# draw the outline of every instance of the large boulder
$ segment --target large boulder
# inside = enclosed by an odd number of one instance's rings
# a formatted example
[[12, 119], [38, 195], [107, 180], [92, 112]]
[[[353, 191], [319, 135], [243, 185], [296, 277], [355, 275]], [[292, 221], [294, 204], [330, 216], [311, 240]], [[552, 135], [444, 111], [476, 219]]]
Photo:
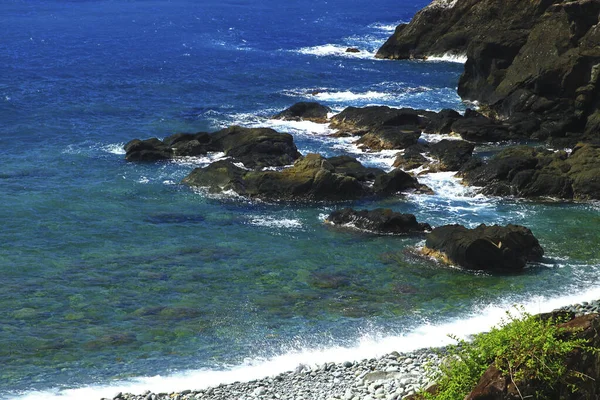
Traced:
[[378, 151], [385, 150], [404, 149], [417, 143], [418, 140], [421, 135], [421, 129], [417, 127], [416, 128], [410, 127], [383, 126], [365, 134], [358, 140], [355, 143], [361, 147], [365, 147], [371, 150]]
[[431, 144], [430, 152], [431, 156], [439, 161], [438, 171], [457, 171], [466, 163], [470, 160], [475, 146], [472, 143], [460, 140], [449, 140], [445, 139], [432, 145]]
[[155, 138], [144, 140], [134, 139], [125, 145], [126, 155], [126, 161], [150, 161], [165, 160], [180, 157], [205, 155], [209, 152], [224, 152], [226, 156], [233, 158], [236, 162], [242, 162], [246, 168], [258, 168], [290, 165], [301, 156], [294, 143], [292, 136], [286, 133], [281, 133], [269, 128], [245, 128], [237, 126], [233, 126], [213, 133], [200, 132], [195, 134], [185, 133], [177, 133], [166, 138], [162, 141]]
[[551, 151], [546, 149], [523, 146], [510, 147], [500, 152], [488, 161], [475, 160], [466, 164], [460, 173], [466, 183], [471, 185], [483, 187], [483, 193], [494, 195], [510, 195], [527, 198], [546, 197], [586, 200], [600, 198], [600, 146], [592, 144], [578, 144], [570, 154], [564, 151]]
[[315, 102], [299, 102], [272, 117], [275, 119], [298, 121], [305, 120], [320, 123], [326, 123], [328, 115], [332, 110], [328, 107]]
[[245, 128], [237, 126], [233, 126], [213, 133], [210, 140], [221, 148], [225, 155], [233, 158], [241, 162], [248, 168], [258, 168], [274, 166], [281, 166], [290, 165], [301, 156], [294, 143], [292, 135], [285, 133], [281, 133], [269, 128]]
[[428, 235], [423, 253], [435, 257], [447, 263], [457, 265], [467, 269], [491, 271], [521, 271], [529, 261], [539, 261], [542, 257], [544, 252], [538, 241], [529, 229], [522, 226], [510, 224], [506, 226], [487, 226], [482, 224], [472, 230], [460, 225], [447, 225], [436, 228]]
[[425, 111], [406, 108], [398, 109], [385, 106], [369, 106], [361, 108], [353, 107], [349, 107], [345, 109], [340, 113], [332, 116], [330, 126], [333, 128], [359, 135], [362, 135], [384, 127], [390, 127], [401, 128], [410, 131], [422, 129], [427, 125], [428, 120], [423, 116]]
[[372, 210], [355, 210], [351, 208], [344, 208], [346, 209], [337, 210], [331, 213], [327, 218], [326, 222], [340, 226], [348, 226], [357, 229], [380, 234], [419, 234], [431, 230], [431, 225], [417, 222], [416, 217], [412, 214], [404, 214], [395, 212], [390, 209], [386, 209], [380, 208]]
[[[402, 174], [397, 171], [387, 174], [382, 171], [377, 173], [366, 168], [355, 165], [348, 160], [341, 162], [339, 158], [333, 160], [334, 164], [317, 154], [309, 154], [295, 162], [293, 166], [279, 171], [251, 171], [238, 167], [228, 160], [221, 160], [203, 168], [196, 168], [183, 180], [184, 184], [197, 187], [203, 187], [214, 193], [226, 192], [231, 190], [242, 196], [271, 200], [330, 201], [350, 200], [370, 196], [389, 196], [401, 191], [421, 188], [416, 179]], [[339, 171], [333, 164], [341, 165]], [[375, 184], [371, 181], [375, 176]]]

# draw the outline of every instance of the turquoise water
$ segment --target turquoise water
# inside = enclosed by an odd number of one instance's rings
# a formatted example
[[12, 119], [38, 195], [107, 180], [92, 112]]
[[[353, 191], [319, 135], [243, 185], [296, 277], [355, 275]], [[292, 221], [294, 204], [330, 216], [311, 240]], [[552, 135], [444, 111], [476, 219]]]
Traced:
[[[480, 197], [449, 174], [435, 174], [419, 178], [437, 192], [434, 196], [411, 195], [383, 200], [335, 204], [273, 204], [232, 197], [211, 197], [178, 184], [194, 168], [220, 156], [137, 165], [124, 161], [123, 144], [133, 138], [164, 137], [176, 131], [214, 130], [234, 123], [249, 126], [269, 126], [292, 133], [301, 152], [354, 155], [367, 164], [389, 169], [394, 153], [364, 154], [347, 139], [329, 138], [327, 126], [273, 121], [267, 117], [300, 100], [315, 99], [339, 111], [349, 105], [385, 104], [438, 110], [446, 107], [465, 110], [454, 90], [463, 65], [449, 62], [393, 62], [374, 60], [371, 56], [399, 21], [407, 20], [426, 3], [312, 1], [310, 6], [292, 0], [284, 10], [274, 2], [108, 1], [75, 2], [54, 0], [32, 3], [3, 1], [0, 89], [0, 221], [0, 274], [0, 398], [26, 397], [41, 392], [41, 399], [73, 388], [112, 387], [132, 378], [159, 375], [174, 378], [189, 371], [225, 371], [300, 351], [358, 347], [367, 337], [376, 342], [417, 332], [424, 326], [465, 320], [494, 306], [503, 307], [514, 302], [538, 304], [596, 291], [600, 261], [599, 205], [591, 203], [536, 202]], [[380, 236], [336, 229], [324, 224], [324, 216], [339, 206], [362, 208], [385, 207], [416, 214], [418, 220], [432, 224], [520, 223], [531, 228], [545, 249], [547, 259], [518, 275], [492, 276], [444, 267], [413, 255], [424, 239]], [[365, 50], [357, 56], [343, 53], [349, 45]], [[431, 336], [418, 344], [431, 345]], [[200, 386], [214, 381], [196, 381]]]

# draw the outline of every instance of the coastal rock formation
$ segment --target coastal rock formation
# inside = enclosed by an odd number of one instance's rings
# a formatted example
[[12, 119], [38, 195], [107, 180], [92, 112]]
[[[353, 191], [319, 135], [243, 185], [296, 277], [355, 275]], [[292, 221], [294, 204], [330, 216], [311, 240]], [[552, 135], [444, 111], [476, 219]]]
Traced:
[[315, 102], [299, 102], [272, 117], [275, 119], [290, 120], [297, 121], [304, 120], [319, 123], [326, 123], [328, 115], [332, 110], [328, 107]]
[[546, 196], [567, 199], [600, 199], [600, 145], [586, 144], [579, 144], [569, 153], [565, 151], [558, 151], [554, 152], [549, 150], [524, 146], [511, 147], [500, 152], [487, 162], [478, 160], [468, 163], [461, 172], [465, 182], [471, 185], [483, 187], [483, 193], [494, 195], [511, 195], [521, 197], [539, 197]]
[[[599, 95], [600, 55], [599, 0], [544, 0], [531, 2], [516, 0], [434, 0], [429, 6], [418, 12], [410, 23], [398, 26], [395, 32], [377, 53], [377, 57], [396, 59], [419, 58], [447, 53], [467, 55], [465, 69], [457, 88], [462, 98], [481, 102], [496, 126], [488, 127], [500, 138], [511, 136], [539, 139], [558, 138], [570, 146], [578, 141], [597, 138], [600, 126], [600, 99]], [[458, 132], [467, 140], [478, 140], [470, 133]]]
[[436, 228], [428, 235], [423, 253], [437, 258], [446, 263], [458, 265], [465, 268], [475, 270], [502, 271], [521, 271], [529, 261], [539, 261], [542, 257], [544, 252], [538, 241], [529, 229], [522, 226], [510, 224], [504, 227], [495, 225], [490, 227], [482, 224], [472, 230], [460, 225], [447, 225]]
[[450, 171], [459, 171], [465, 164], [471, 160], [472, 155], [475, 145], [472, 143], [460, 140], [452, 140], [444, 139], [431, 145], [418, 144], [409, 147], [402, 153], [397, 156], [393, 166], [408, 170], [422, 167], [429, 172]]
[[224, 152], [225, 155], [243, 163], [248, 168], [258, 168], [274, 166], [283, 166], [291, 164], [301, 156], [294, 143], [292, 136], [286, 133], [281, 133], [269, 128], [245, 128], [237, 126], [233, 126], [213, 133], [200, 132], [195, 134], [180, 133], [169, 136], [162, 141], [155, 138], [144, 140], [134, 139], [125, 145], [126, 155], [126, 161], [154, 161], [170, 159], [177, 157], [205, 155], [209, 152]]
[[[464, 400], [516, 400], [536, 396], [549, 399], [597, 399], [600, 395], [600, 387], [597, 383], [600, 378], [600, 354], [593, 354], [579, 350], [576, 350], [567, 359], [567, 369], [581, 374], [582, 379], [578, 379], [567, 382], [555, 382], [552, 388], [530, 379], [522, 382], [514, 383], [510, 376], [506, 376], [493, 365], [488, 368], [470, 394], [466, 396]], [[588, 314], [573, 319], [558, 326], [566, 329], [565, 335], [585, 339], [589, 345], [596, 348], [600, 347], [600, 316], [596, 314]], [[577, 392], [573, 393], [567, 384], [577, 384]]]
[[[375, 170], [362, 167], [345, 159], [334, 158], [333, 164], [318, 154], [309, 154], [295, 162], [293, 166], [280, 171], [249, 171], [238, 167], [228, 160], [217, 161], [206, 167], [193, 170], [182, 182], [187, 185], [207, 188], [214, 193], [232, 190], [239, 195], [272, 200], [303, 200], [330, 201], [347, 200], [376, 195], [385, 196], [408, 190], [422, 188], [416, 179], [400, 170], [395, 170], [387, 174], [383, 171], [376, 172]], [[375, 177], [374, 183], [369, 179]], [[339, 170], [334, 164], [339, 165]]]
[[431, 225], [417, 222], [416, 217], [412, 214], [404, 214], [395, 212], [390, 209], [386, 209], [380, 208], [372, 210], [355, 210], [351, 208], [344, 208], [346, 209], [337, 210], [331, 213], [327, 218], [326, 222], [336, 225], [343, 226], [349, 226], [358, 229], [375, 233], [386, 234], [416, 234], [425, 232], [431, 230]]

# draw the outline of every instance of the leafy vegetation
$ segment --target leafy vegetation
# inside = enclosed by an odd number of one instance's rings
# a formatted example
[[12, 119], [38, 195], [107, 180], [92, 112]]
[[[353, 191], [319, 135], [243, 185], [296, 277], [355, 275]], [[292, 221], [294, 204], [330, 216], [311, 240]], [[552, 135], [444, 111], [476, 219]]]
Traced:
[[441, 400], [462, 400], [476, 385], [481, 377], [492, 363], [506, 376], [510, 378], [518, 391], [520, 382], [534, 381], [540, 389], [533, 396], [537, 398], [547, 398], [549, 392], [559, 383], [563, 383], [574, 393], [577, 389], [576, 383], [589, 378], [585, 375], [567, 368], [566, 359], [570, 352], [579, 349], [588, 352], [598, 353], [599, 349], [590, 347], [585, 339], [578, 338], [564, 334], [565, 329], [557, 326], [561, 321], [545, 320], [527, 313], [519, 308], [516, 316], [509, 311], [506, 318], [489, 332], [476, 335], [472, 341], [457, 340], [457, 345], [451, 346], [445, 359], [433, 378], [438, 384], [438, 390], [436, 394], [423, 393], [423, 398]]

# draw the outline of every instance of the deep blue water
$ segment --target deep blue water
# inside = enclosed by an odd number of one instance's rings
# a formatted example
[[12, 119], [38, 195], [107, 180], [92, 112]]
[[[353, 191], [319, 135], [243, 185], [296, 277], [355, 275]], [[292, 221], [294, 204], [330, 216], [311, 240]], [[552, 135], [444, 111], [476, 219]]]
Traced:
[[[427, 1], [249, 1], [3, 0], [0, 5], [0, 272], [0, 398], [48, 396], [52, 393], [77, 398], [100, 398], [101, 387], [120, 387], [131, 378], [158, 376], [134, 388], [172, 388], [191, 383], [177, 380], [192, 373], [196, 387], [259, 374], [266, 360], [280, 360], [269, 372], [323, 355], [333, 357], [332, 349], [353, 349], [356, 357], [388, 349], [389, 343], [408, 348], [435, 344], [445, 332], [427, 331], [428, 326], [466, 329], [455, 321], [472, 321], [467, 330], [476, 331], [514, 301], [538, 308], [598, 295], [600, 221], [598, 204], [531, 202], [477, 196], [446, 173], [419, 178], [437, 191], [435, 196], [410, 195], [377, 202], [354, 202], [355, 207], [383, 206], [410, 213], [431, 224], [522, 223], [532, 229], [546, 250], [547, 260], [514, 277], [467, 273], [426, 262], [410, 255], [422, 239], [373, 236], [325, 227], [323, 217], [340, 204], [272, 204], [228, 197], [214, 198], [178, 184], [195, 167], [219, 156], [165, 163], [135, 164], [124, 162], [123, 144], [134, 138], [163, 137], [175, 132], [213, 130], [233, 124], [271, 127], [294, 134], [299, 150], [328, 155], [350, 153], [368, 164], [388, 169], [394, 154], [363, 154], [346, 139], [329, 138], [325, 125], [275, 122], [268, 117], [300, 100], [317, 100], [340, 112], [344, 107], [377, 104], [432, 109], [466, 109], [455, 92], [463, 64], [448, 62], [375, 61], [373, 54], [400, 21], [408, 21]], [[349, 45], [363, 50], [356, 55], [343, 52]], [[91, 392], [66, 390], [90, 387]]]

